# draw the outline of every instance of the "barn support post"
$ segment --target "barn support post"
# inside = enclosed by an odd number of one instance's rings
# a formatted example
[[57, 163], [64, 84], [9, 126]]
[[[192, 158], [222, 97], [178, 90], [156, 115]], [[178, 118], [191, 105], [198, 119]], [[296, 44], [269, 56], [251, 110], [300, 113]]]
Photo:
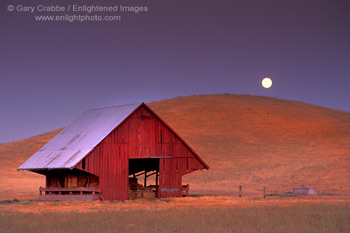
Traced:
[[242, 196], [242, 185], [239, 185], [239, 198], [243, 197]]
[[263, 197], [266, 198], [266, 187], [264, 187], [263, 192]]
[[147, 172], [145, 169], [144, 178], [144, 187], [146, 187], [147, 183]]
[[156, 197], [159, 198], [160, 197], [159, 194], [159, 184], [158, 186], [159, 182], [158, 179], [159, 181], [159, 172], [157, 169], [156, 174]]

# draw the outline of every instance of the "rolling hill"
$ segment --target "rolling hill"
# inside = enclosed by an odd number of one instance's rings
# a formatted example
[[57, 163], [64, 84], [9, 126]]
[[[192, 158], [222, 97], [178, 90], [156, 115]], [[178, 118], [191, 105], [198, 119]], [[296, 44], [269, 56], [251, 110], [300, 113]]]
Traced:
[[[228, 94], [226, 95], [206, 95], [182, 97], [149, 103], [150, 107], [162, 117], [175, 131], [179, 133], [210, 166], [209, 170], [198, 171], [184, 177], [184, 183], [190, 183], [191, 194], [236, 195], [238, 190], [238, 185], [243, 185], [243, 194], [256, 195], [261, 195], [263, 187], [267, 187], [267, 193], [277, 192], [279, 193], [292, 191], [292, 187], [316, 187], [318, 192], [327, 193], [350, 194], [350, 117], [350, 113], [304, 103], [267, 97]], [[48, 133], [30, 138], [5, 144], [0, 144], [0, 158], [2, 162], [0, 166], [0, 199], [16, 198], [37, 198], [38, 192], [38, 187], [44, 185], [44, 177], [30, 172], [21, 172], [15, 171], [21, 164], [61, 130], [59, 129]]]

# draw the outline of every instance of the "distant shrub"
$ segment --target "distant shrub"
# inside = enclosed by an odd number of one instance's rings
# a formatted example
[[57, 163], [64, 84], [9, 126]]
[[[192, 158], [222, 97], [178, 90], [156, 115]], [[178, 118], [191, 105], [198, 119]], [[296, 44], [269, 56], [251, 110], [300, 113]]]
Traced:
[[167, 202], [171, 202], [171, 199], [160, 199], [160, 201], [163, 201], [169, 203]]
[[17, 203], [21, 202], [17, 199], [15, 198], [12, 200], [4, 200], [0, 201], [0, 204], [10, 204]]

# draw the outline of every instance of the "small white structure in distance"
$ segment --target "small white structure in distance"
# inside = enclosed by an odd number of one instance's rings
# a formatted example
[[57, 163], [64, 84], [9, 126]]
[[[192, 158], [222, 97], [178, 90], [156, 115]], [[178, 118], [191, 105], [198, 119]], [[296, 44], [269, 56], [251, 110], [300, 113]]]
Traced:
[[316, 188], [306, 188], [302, 187], [304, 188], [293, 188], [293, 195], [313, 195], [317, 194], [316, 192]]

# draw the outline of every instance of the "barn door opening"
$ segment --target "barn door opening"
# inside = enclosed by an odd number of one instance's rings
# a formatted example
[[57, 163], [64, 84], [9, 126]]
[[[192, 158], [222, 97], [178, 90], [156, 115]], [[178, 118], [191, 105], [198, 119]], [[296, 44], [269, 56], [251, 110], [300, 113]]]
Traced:
[[144, 198], [146, 199], [151, 198], [157, 198], [157, 193], [159, 181], [159, 158], [150, 158], [146, 159], [129, 159], [129, 176], [128, 195], [130, 200]]

